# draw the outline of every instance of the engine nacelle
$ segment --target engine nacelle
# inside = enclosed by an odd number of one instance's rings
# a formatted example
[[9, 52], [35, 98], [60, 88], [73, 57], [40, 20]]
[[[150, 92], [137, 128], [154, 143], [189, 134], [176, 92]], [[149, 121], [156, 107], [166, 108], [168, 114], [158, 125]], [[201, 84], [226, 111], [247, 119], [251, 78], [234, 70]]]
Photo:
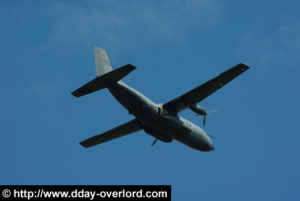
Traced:
[[194, 112], [199, 115], [203, 115], [204, 116], [208, 114], [206, 110], [203, 108], [197, 105], [193, 104], [188, 104], [188, 108], [189, 108]]

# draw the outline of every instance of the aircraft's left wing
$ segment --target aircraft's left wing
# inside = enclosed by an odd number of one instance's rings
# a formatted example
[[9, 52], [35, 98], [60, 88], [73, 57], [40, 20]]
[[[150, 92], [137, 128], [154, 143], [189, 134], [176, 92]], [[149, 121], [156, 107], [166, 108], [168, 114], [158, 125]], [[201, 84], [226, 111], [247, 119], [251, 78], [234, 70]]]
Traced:
[[121, 137], [137, 131], [141, 130], [141, 126], [138, 120], [134, 119], [117, 127], [110, 130], [99, 135], [96, 135], [81, 142], [80, 143], [83, 147], [87, 148], [93, 146]]
[[164, 103], [164, 107], [173, 112], [177, 113], [187, 108], [188, 104], [196, 104], [206, 98], [213, 93], [228, 83], [241, 74], [250, 68], [247, 65], [243, 64], [239, 64], [235, 66], [222, 73], [216, 77], [199, 86], [184, 94], [172, 100], [165, 104]]

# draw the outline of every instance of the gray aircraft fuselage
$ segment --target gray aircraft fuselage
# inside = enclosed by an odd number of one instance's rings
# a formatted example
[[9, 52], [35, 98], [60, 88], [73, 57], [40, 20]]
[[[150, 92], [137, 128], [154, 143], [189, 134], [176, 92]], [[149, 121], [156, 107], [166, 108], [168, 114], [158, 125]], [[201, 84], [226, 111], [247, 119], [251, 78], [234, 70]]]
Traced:
[[210, 151], [214, 150], [213, 144], [209, 136], [201, 128], [189, 121], [166, 109], [160, 104], [156, 104], [149, 99], [141, 93], [125, 84], [124, 82], [120, 81], [113, 83], [106, 83], [108, 89], [113, 95], [129, 112], [129, 113], [134, 115], [142, 124], [143, 129], [149, 134], [158, 139], [164, 142], [170, 142], [174, 139], [197, 150], [204, 151]]
[[203, 116], [203, 127], [206, 122], [206, 116], [213, 111], [208, 112], [197, 104], [249, 69], [247, 65], [240, 63], [232, 67], [213, 78], [175, 98], [163, 104], [156, 104], [146, 97], [141, 93], [125, 84], [122, 79], [137, 67], [127, 64], [116, 69], [112, 68], [107, 54], [105, 50], [99, 47], [95, 47], [95, 55], [96, 77], [90, 81], [70, 93], [76, 97], [81, 97], [88, 94], [107, 88], [113, 95], [135, 118], [118, 126], [80, 142], [83, 147], [87, 148], [113, 140], [138, 131], [143, 130], [156, 139], [152, 142], [152, 146], [159, 140], [166, 143], [170, 142], [174, 139], [190, 147], [200, 151], [212, 151], [214, 148], [211, 138], [201, 128], [189, 121], [177, 115], [185, 109], [189, 109], [197, 114]]

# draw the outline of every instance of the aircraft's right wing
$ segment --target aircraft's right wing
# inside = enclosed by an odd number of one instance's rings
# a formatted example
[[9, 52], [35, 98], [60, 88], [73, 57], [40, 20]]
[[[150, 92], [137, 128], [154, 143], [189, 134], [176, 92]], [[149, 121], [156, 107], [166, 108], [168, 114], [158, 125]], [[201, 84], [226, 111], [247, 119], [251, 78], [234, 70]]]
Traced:
[[244, 72], [250, 68], [246, 65], [241, 63], [231, 68], [212, 79], [197, 87], [178, 97], [168, 102], [162, 106], [176, 113], [177, 113], [187, 108], [188, 104], [196, 104], [201, 101], [203, 100], [228, 83]]
[[99, 135], [96, 135], [81, 142], [80, 143], [83, 147], [87, 148], [93, 146], [121, 137], [137, 131], [141, 130], [141, 126], [138, 120], [134, 119], [117, 127], [110, 130]]

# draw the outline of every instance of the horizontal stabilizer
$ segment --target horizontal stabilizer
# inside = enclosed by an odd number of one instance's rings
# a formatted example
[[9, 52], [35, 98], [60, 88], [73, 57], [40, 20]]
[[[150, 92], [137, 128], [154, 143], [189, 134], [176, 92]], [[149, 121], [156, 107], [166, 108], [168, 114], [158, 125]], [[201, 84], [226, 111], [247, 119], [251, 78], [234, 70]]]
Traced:
[[100, 77], [103, 82], [108, 83], [114, 83], [120, 80], [128, 74], [135, 69], [136, 69], [136, 67], [130, 64], [125, 65], [115, 70], [109, 72]]
[[101, 81], [100, 77], [98, 77], [84, 85], [78, 89], [72, 92], [72, 95], [76, 96], [74, 97], [79, 97], [96, 91], [99, 90], [106, 88], [106, 85]]
[[79, 88], [72, 92], [72, 96], [73, 95], [76, 97], [80, 97], [87, 94], [106, 88], [107, 84], [109, 84], [117, 82], [120, 80], [136, 68], [136, 67], [130, 64], [128, 64], [126, 65], [121, 67], [115, 70], [109, 72], [99, 77], [98, 77]]
[[139, 122], [135, 119], [116, 127], [102, 134], [98, 135], [96, 135], [81, 142], [80, 143], [83, 147], [87, 148], [99, 144], [124, 136], [137, 131], [141, 130], [141, 127]]

